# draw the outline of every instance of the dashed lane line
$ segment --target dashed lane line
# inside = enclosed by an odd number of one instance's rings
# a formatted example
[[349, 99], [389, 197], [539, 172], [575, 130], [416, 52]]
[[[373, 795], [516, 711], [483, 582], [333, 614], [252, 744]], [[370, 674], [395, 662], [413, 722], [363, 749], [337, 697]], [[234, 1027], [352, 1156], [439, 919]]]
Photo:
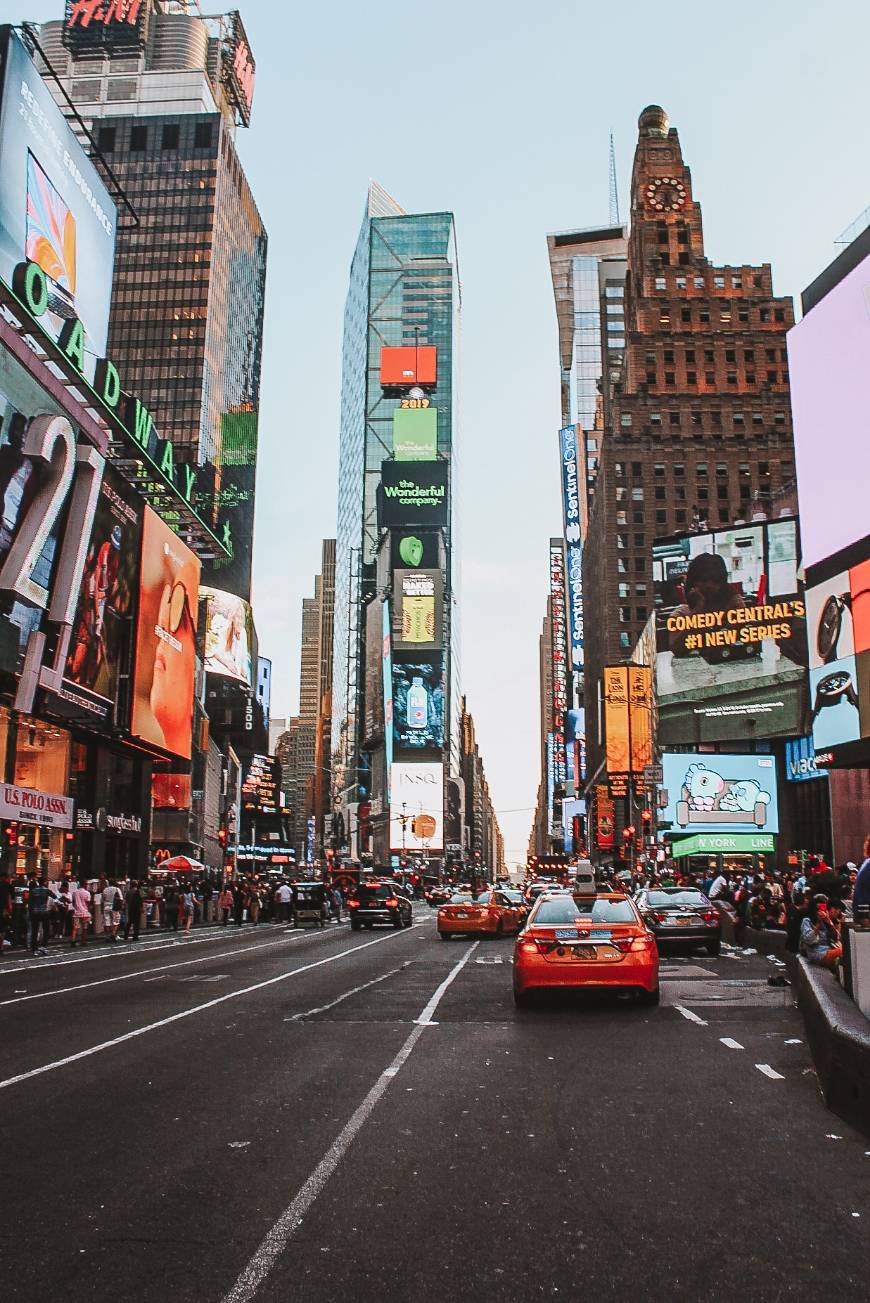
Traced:
[[345, 1000], [382, 982], [402, 971], [414, 961], [407, 961], [401, 965], [367, 982], [353, 988], [341, 995], [336, 999], [325, 1005], [301, 1012], [284, 1019], [285, 1022], [297, 1022], [323, 1013], [332, 1009]]
[[784, 1080], [784, 1075], [779, 1073], [768, 1064], [755, 1064], [756, 1069], [760, 1071], [764, 1075], [773, 1080]]
[[709, 1026], [708, 1022], [704, 1020], [692, 1011], [680, 1005], [675, 1005], [674, 1007], [683, 1017], [699, 1026]]
[[726, 1047], [733, 1050], [743, 1050], [744, 1046], [733, 1038], [727, 1037], [720, 1037], [720, 1043]]
[[400, 932], [391, 932], [383, 936], [263, 981], [226, 994], [199, 1005], [151, 1023], [76, 1053], [9, 1078], [0, 1082], [0, 1090], [55, 1070], [104, 1051], [227, 1002], [266, 988], [347, 957], [360, 951], [407, 934], [404, 930]]

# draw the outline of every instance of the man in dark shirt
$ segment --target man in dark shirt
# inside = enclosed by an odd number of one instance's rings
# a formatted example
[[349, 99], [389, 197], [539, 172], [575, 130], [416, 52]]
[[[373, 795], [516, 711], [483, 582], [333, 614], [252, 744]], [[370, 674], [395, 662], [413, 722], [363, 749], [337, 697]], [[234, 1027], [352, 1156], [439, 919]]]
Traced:
[[[30, 946], [33, 957], [47, 953], [46, 946], [49, 939], [49, 920], [52, 897], [45, 877], [39, 880], [35, 876], [30, 879], [28, 902], [31, 939]], [[42, 933], [43, 945], [39, 945], [40, 932]]]
[[143, 901], [138, 881], [132, 880], [126, 894], [126, 911], [127, 919], [124, 931], [124, 940], [128, 940], [132, 927], [134, 940], [138, 942]]
[[7, 933], [11, 923], [15, 892], [14, 887], [8, 876], [8, 872], [4, 871], [0, 875], [0, 952], [4, 947]]

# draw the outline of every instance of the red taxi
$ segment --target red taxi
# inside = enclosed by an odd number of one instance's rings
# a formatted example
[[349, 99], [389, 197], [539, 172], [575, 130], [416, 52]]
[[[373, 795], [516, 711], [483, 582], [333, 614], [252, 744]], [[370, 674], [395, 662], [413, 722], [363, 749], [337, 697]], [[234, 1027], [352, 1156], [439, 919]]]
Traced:
[[648, 930], [630, 898], [620, 894], [573, 895], [562, 893], [541, 896], [530, 914], [525, 930], [517, 937], [513, 969], [514, 999], [518, 1006], [525, 1005], [532, 991], [550, 989], [609, 989], [629, 992], [646, 1004], [654, 1005], [659, 1003], [659, 959], [655, 938]]
[[498, 936], [517, 932], [522, 925], [526, 913], [521, 903], [514, 903], [502, 890], [486, 890], [475, 897], [468, 893], [454, 893], [448, 902], [438, 910], [437, 929], [443, 940], [449, 940], [453, 935], [486, 933]]

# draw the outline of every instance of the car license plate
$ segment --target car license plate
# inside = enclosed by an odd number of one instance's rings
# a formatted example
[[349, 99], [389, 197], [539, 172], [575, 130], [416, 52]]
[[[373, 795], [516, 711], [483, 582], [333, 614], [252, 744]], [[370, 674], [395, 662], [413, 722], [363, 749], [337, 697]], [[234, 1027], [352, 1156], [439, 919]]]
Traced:
[[464, 911], [456, 911], [455, 918], [465, 918], [469, 915]]
[[597, 950], [595, 946], [575, 946], [570, 952], [573, 959], [579, 961], [594, 961], [597, 957]]
[[555, 934], [555, 940], [575, 940], [577, 935], [576, 930], [566, 929], [556, 929]]
[[686, 926], [691, 925], [695, 920], [691, 917], [680, 917], [676, 919], [676, 923], [681, 926]]

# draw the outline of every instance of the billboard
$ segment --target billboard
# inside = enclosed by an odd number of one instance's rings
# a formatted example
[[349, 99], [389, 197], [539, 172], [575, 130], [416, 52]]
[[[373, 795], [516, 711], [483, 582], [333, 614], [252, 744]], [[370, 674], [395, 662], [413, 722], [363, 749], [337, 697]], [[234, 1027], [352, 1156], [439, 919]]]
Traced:
[[582, 527], [577, 435], [577, 426], [569, 426], [559, 431], [562, 472], [562, 485], [569, 637], [572, 669], [581, 671], [584, 663], [584, 622], [582, 576]]
[[384, 724], [382, 672], [383, 648], [383, 599], [377, 597], [366, 606], [365, 643], [365, 687], [363, 733], [363, 746], [371, 746], [383, 736]]
[[107, 719], [116, 699], [120, 674], [125, 663], [136, 590], [143, 508], [142, 500], [111, 465], [106, 465], [93, 520], [90, 540], [77, 602], [64, 676], [65, 682], [76, 690], [77, 700], [92, 704], [94, 714]]
[[152, 7], [151, 0], [66, 0], [62, 37], [64, 45], [77, 56], [111, 54], [116, 52], [133, 53], [144, 47], [147, 40], [150, 16]]
[[435, 385], [437, 380], [437, 350], [435, 346], [424, 345], [420, 346], [412, 345], [395, 347], [388, 346], [382, 347], [380, 359], [380, 383], [383, 388], [409, 388], [414, 386], [431, 387]]
[[242, 123], [246, 128], [250, 123], [255, 80], [255, 63], [240, 15], [236, 9], [229, 14], [231, 33], [223, 54], [222, 79]]
[[219, 521], [229, 522], [232, 541], [232, 556], [219, 556], [205, 564], [203, 575], [211, 586], [250, 598], [251, 590], [254, 518], [259, 412], [253, 401], [242, 401], [220, 415], [220, 447], [214, 462], [201, 467], [198, 476], [197, 504], [203, 517], [217, 528]]
[[387, 790], [389, 794], [390, 773], [393, 760], [393, 752], [394, 738], [393, 733], [394, 711], [391, 631], [391, 616], [389, 602], [382, 601], [382, 658], [381, 662], [382, 672], [384, 712], [383, 721], [385, 744]]
[[378, 492], [379, 522], [381, 527], [429, 525], [442, 526], [447, 525], [448, 485], [448, 463], [444, 461], [414, 462], [400, 462], [389, 460], [383, 463], [381, 484]]
[[809, 781], [826, 777], [826, 771], [816, 763], [814, 742], [812, 736], [804, 736], [799, 738], [787, 740], [785, 744], [785, 753], [786, 779], [791, 782], [800, 782]]
[[[825, 752], [870, 739], [870, 540], [833, 556], [828, 565], [815, 567], [810, 575], [806, 594], [811, 723], [816, 752]], [[851, 753], [831, 757], [836, 761], [861, 761], [864, 748], [852, 746]]]
[[394, 656], [392, 678], [393, 720], [393, 738], [396, 752], [414, 752], [444, 748], [444, 730], [445, 696], [443, 684], [443, 658], [440, 652], [424, 656], [419, 655], [407, 660]]
[[194, 680], [196, 619], [200, 571], [200, 561], [151, 508], [145, 506], [143, 521], [131, 732], [143, 742], [185, 759], [190, 759]]
[[615, 844], [615, 812], [614, 801], [607, 784], [598, 784], [595, 788], [595, 841], [598, 849], [613, 849]]
[[444, 772], [442, 763], [419, 763], [397, 762], [392, 765], [390, 783], [390, 848], [392, 852], [411, 851], [436, 852], [443, 850], [443, 802]]
[[393, 610], [394, 620], [393, 639], [395, 647], [414, 650], [421, 648], [440, 648], [443, 640], [443, 584], [441, 571], [437, 569], [400, 569], [393, 572]]
[[205, 601], [206, 613], [204, 656], [204, 669], [208, 673], [222, 676], [252, 687], [253, 619], [250, 604], [230, 593], [207, 587], [200, 587], [200, 598]]
[[806, 312], [802, 320], [789, 331], [787, 338], [795, 454], [801, 527], [803, 565], [808, 566], [862, 539], [869, 532], [865, 488], [870, 479], [870, 442], [866, 435], [866, 415], [870, 407], [870, 374], [866, 363], [870, 353], [870, 258], [869, 254]]
[[0, 104], [0, 276], [11, 287], [15, 267], [27, 261], [38, 264], [47, 277], [48, 300], [39, 324], [56, 340], [65, 324], [81, 320], [86, 374], [92, 375], [95, 360], [106, 353], [116, 231], [116, 209], [109, 193], [54, 100], [16, 33], [7, 27], [0, 34], [4, 47], [2, 100]]
[[659, 830], [669, 826], [672, 833], [684, 832], [739, 833], [778, 833], [778, 808], [775, 758], [771, 755], [692, 753], [683, 754], [663, 753], [663, 804], [659, 812]]
[[609, 775], [640, 774], [653, 758], [651, 721], [652, 709], [652, 670], [647, 666], [622, 665], [603, 668], [603, 697], [607, 771]]
[[806, 625], [803, 586], [798, 577], [798, 536], [796, 519], [790, 518], [675, 538], [653, 544], [653, 574], [657, 624], [656, 681], [660, 739], [664, 744], [724, 741], [744, 738], [796, 735], [803, 731], [806, 696]]
[[415, 530], [409, 528], [393, 530], [391, 536], [391, 569], [411, 568], [442, 569], [444, 562], [441, 535], [434, 531]]
[[[434, 461], [437, 457], [437, 409], [431, 406], [421, 407], [406, 407], [402, 405], [393, 412], [393, 453], [396, 461], [404, 462], [413, 461]], [[429, 400], [418, 400], [425, 403]]]

